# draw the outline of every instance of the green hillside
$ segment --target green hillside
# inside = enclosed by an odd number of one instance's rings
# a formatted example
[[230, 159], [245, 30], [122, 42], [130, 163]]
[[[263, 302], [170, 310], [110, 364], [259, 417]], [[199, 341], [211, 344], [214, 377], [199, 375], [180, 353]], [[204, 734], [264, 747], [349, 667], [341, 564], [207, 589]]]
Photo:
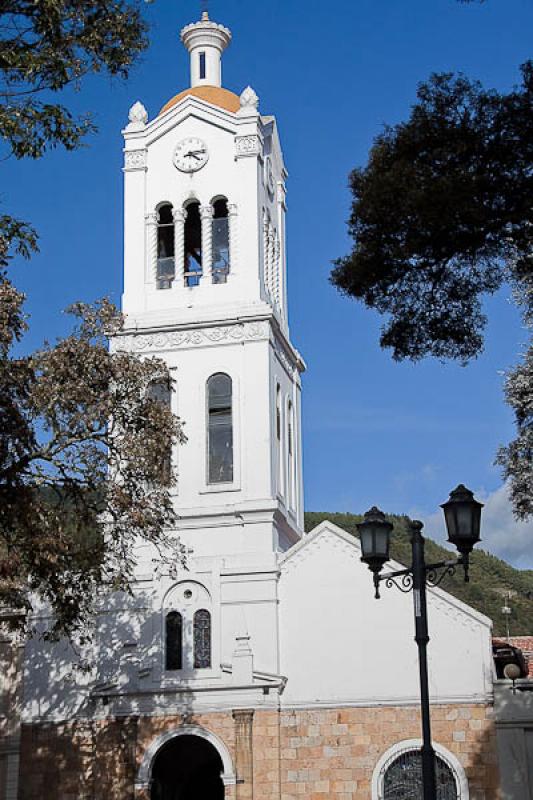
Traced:
[[[520, 571], [492, 555], [480, 549], [476, 549], [471, 557], [470, 582], [464, 584], [462, 568], [454, 577], [446, 577], [441, 584], [442, 588], [486, 615], [494, 621], [494, 635], [506, 635], [506, 621], [501, 612], [502, 606], [509, 605], [512, 611], [509, 621], [510, 635], [533, 635], [533, 570]], [[410, 563], [411, 555], [408, 530], [408, 517], [388, 514], [388, 519], [394, 524], [391, 547], [391, 557], [405, 565]], [[357, 535], [356, 523], [363, 519], [362, 515], [332, 512], [306, 512], [305, 517], [305, 528], [307, 532], [311, 530], [323, 520], [327, 519], [353, 535]], [[456, 550], [450, 551], [430, 540], [426, 539], [426, 561], [437, 561], [455, 556]], [[368, 590], [372, 591], [370, 572]], [[507, 592], [511, 592], [511, 600], [506, 599]]]

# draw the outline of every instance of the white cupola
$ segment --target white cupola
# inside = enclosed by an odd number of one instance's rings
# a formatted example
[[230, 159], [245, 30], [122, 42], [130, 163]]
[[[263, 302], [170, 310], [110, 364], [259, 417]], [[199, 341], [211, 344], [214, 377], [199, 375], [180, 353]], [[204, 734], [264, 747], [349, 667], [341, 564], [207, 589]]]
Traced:
[[221, 87], [222, 83], [221, 68], [221, 55], [231, 41], [231, 33], [229, 29], [209, 20], [208, 11], [204, 11], [200, 21], [184, 27], [181, 31], [181, 39], [190, 54], [190, 69], [191, 87], [204, 86], [212, 86]]

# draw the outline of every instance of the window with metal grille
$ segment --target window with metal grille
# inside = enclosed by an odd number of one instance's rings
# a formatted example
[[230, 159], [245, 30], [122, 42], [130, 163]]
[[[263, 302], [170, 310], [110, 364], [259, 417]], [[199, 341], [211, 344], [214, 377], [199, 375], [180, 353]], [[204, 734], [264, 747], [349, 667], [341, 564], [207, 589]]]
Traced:
[[227, 374], [218, 373], [211, 376], [207, 382], [207, 414], [208, 440], [207, 444], [208, 466], [208, 483], [214, 483], [233, 482], [233, 435], [232, 412], [232, 380]]
[[211, 268], [212, 276], [212, 282], [216, 284], [226, 283], [230, 267], [229, 236], [229, 223], [227, 201], [225, 198], [217, 199], [213, 204], [212, 235], [212, 264]]
[[156, 285], [158, 289], [167, 289], [171, 288], [175, 273], [174, 227], [173, 212], [172, 204], [166, 203], [159, 207], [157, 214], [157, 266]]
[[[422, 762], [420, 751], [416, 750], [403, 752], [385, 767], [383, 777], [383, 791], [382, 800], [422, 800], [423, 796]], [[458, 800], [457, 782], [451, 767], [440, 757], [436, 754], [436, 800]]]
[[[147, 391], [147, 398], [153, 401], [160, 403], [167, 408], [171, 409], [171, 398], [172, 392], [171, 385], [168, 379], [153, 380], [149, 385]], [[167, 450], [161, 453], [161, 467], [160, 480], [166, 485], [170, 480], [172, 472], [172, 451], [170, 446]]]
[[166, 643], [165, 652], [165, 669], [168, 671], [182, 669], [182, 643], [183, 623], [181, 614], [176, 611], [171, 611], [166, 615], [165, 626]]
[[211, 616], [209, 611], [205, 609], [201, 609], [196, 611], [194, 615], [193, 626], [194, 668], [207, 668], [211, 667]]
[[199, 52], [199, 76], [202, 81], [206, 78], [206, 56], [205, 52]]

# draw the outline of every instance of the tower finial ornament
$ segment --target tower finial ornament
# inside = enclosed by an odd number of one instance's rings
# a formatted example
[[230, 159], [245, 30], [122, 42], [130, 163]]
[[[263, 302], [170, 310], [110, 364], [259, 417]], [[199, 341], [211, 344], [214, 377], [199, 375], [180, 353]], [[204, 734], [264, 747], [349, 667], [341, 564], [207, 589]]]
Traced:
[[202, 21], [208, 21], [209, 19], [208, 6], [208, 0], [201, 0], [201, 17]]
[[210, 20], [207, 10], [203, 10], [201, 21], [185, 26], [181, 32], [181, 40], [190, 54], [191, 82], [191, 87], [202, 86], [221, 87], [221, 55], [231, 41], [231, 33], [229, 29]]

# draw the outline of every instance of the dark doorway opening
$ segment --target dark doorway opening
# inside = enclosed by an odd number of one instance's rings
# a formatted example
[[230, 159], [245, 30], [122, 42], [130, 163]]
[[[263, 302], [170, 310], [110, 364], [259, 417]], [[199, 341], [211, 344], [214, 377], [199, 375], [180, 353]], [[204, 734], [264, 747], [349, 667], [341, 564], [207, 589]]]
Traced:
[[190, 735], [179, 735], [163, 746], [156, 756], [152, 771], [151, 800], [224, 800], [224, 787], [221, 777], [223, 766], [220, 756], [214, 746], [201, 737]]

